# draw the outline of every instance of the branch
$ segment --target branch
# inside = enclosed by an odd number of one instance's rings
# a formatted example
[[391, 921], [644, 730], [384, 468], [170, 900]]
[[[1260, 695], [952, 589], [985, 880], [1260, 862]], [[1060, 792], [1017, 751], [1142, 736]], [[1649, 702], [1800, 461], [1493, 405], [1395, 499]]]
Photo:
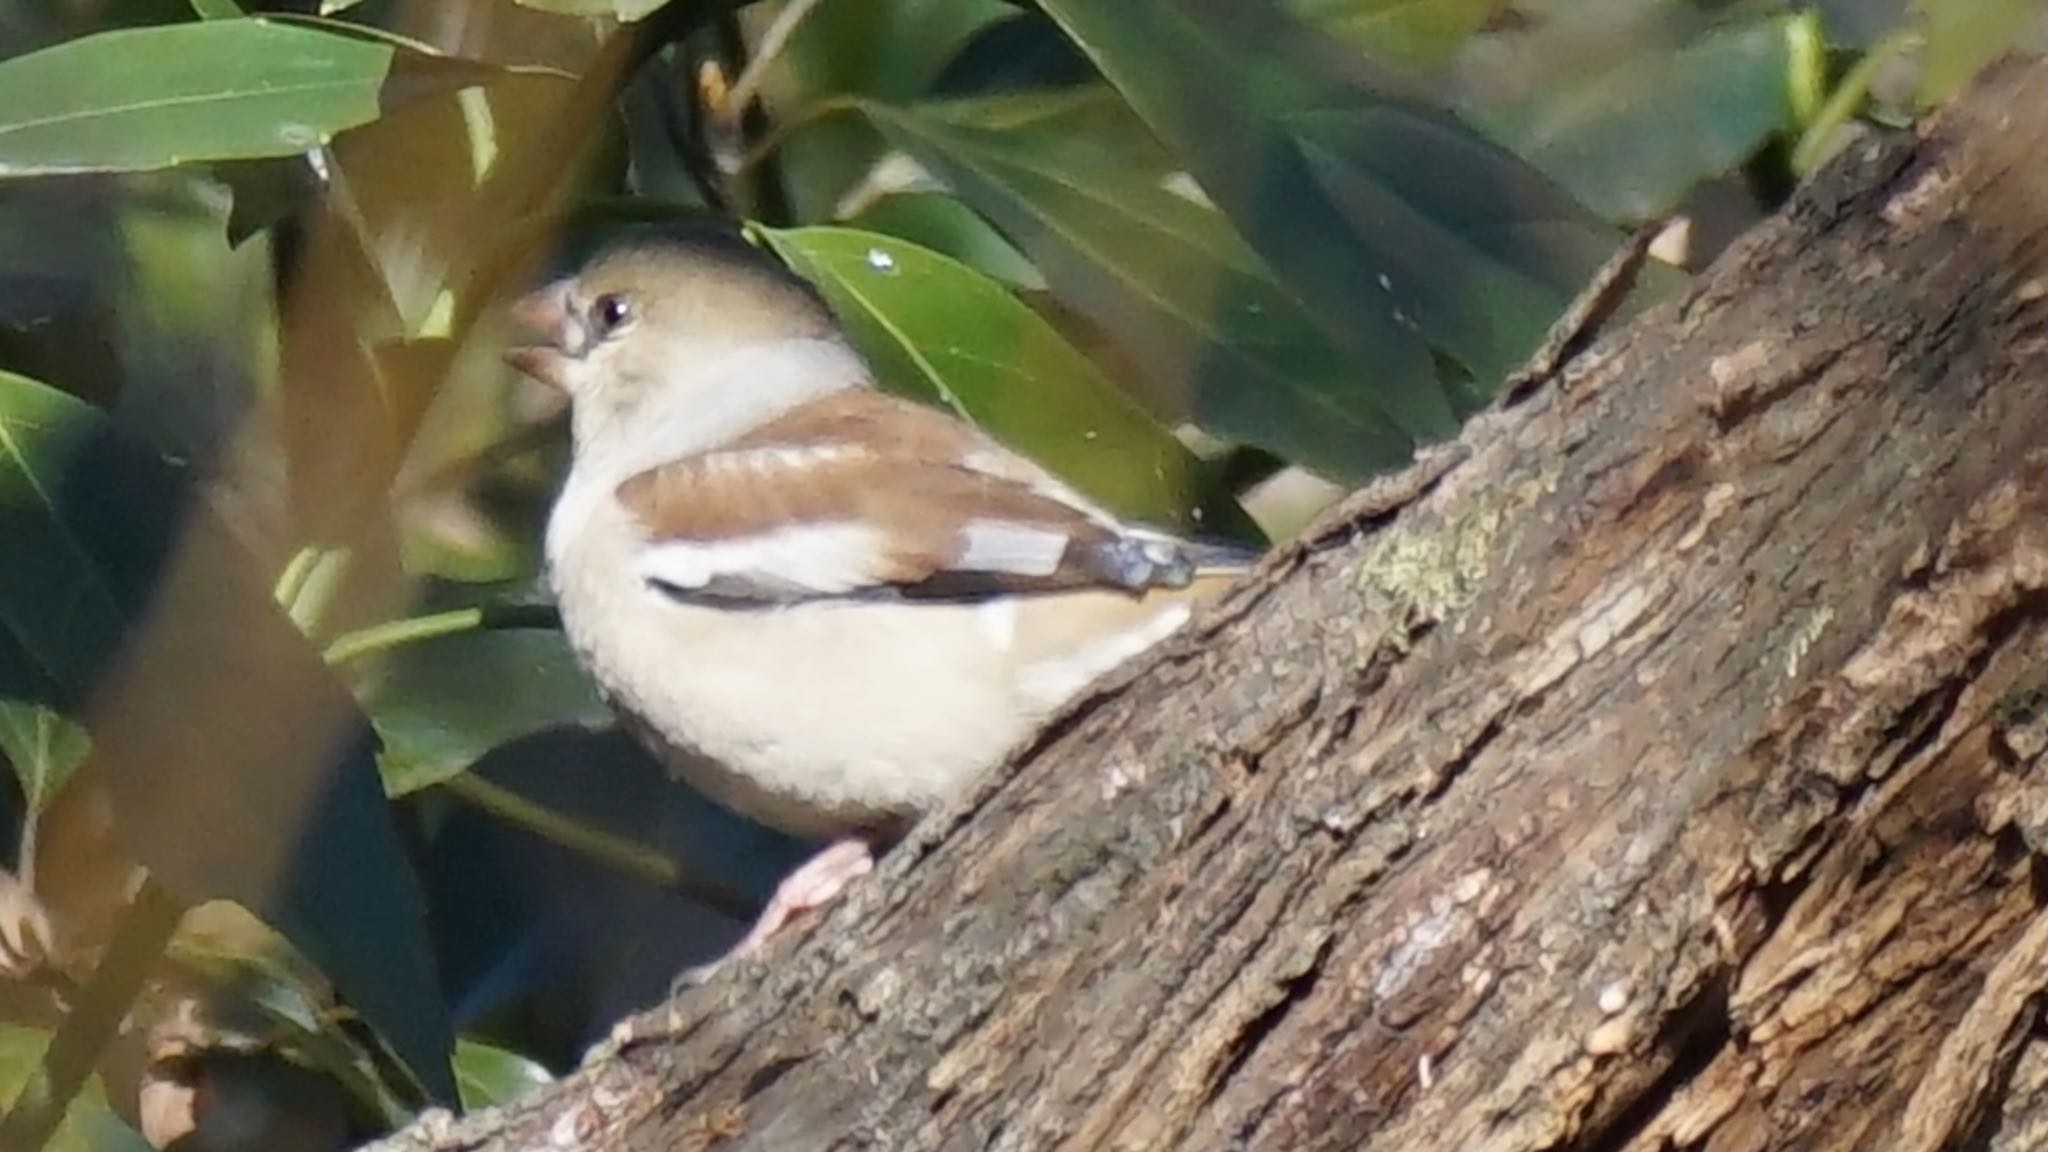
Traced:
[[1082, 705], [1011, 770], [920, 830], [816, 929], [672, 1001], [657, 1018], [664, 1034], [426, 1147], [528, 1147], [572, 1131], [583, 1149], [1315, 1149], [1796, 1148], [1950, 1147], [1971, 1135], [2022, 1057], [2048, 970], [2017, 960], [2040, 934], [2044, 899], [2021, 813], [2047, 777], [2034, 731], [2048, 679], [2048, 212], [2048, 65], [2006, 64], [1920, 134], [1852, 146], [1780, 215], [1734, 246], [1683, 298], [1649, 309], [1469, 425], [1459, 441], [1349, 504], [1348, 520], [1312, 532], [1131, 677]]

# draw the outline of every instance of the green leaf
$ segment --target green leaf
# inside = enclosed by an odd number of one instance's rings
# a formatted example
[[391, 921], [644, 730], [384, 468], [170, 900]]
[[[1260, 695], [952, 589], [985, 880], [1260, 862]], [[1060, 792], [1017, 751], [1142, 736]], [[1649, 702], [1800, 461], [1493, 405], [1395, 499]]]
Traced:
[[1047, 322], [995, 281], [938, 253], [890, 237], [835, 227], [756, 230], [786, 262], [818, 287], [887, 386], [908, 396], [944, 404], [1123, 515], [1182, 530], [1249, 538], [1257, 533], [1235, 501], [1206, 482], [1192, 453], [1104, 377]]
[[1163, 180], [1180, 171], [1179, 161], [1132, 109], [1120, 93], [1106, 84], [1096, 82], [1058, 89], [1011, 92], [927, 102], [927, 107], [942, 107], [949, 124], [1090, 149], [1097, 156], [1112, 157], [1135, 175]]
[[1418, 438], [1445, 435], [1455, 428], [1455, 417], [1443, 393], [1380, 393], [1373, 368], [1356, 363], [1330, 340], [1219, 213], [1068, 139], [1032, 133], [991, 132], [952, 124], [944, 107], [905, 110], [869, 105], [868, 114], [896, 141], [1003, 228], [1034, 260], [1056, 292], [1115, 334], [1135, 362], [1149, 369], [1153, 390], [1214, 434], [1265, 448], [1339, 480], [1356, 480], [1402, 463]]
[[262, 1048], [332, 1078], [364, 1107], [393, 1124], [402, 1123], [409, 1109], [382, 1082], [378, 1060], [345, 1025], [348, 1014], [337, 1009], [329, 981], [281, 937], [237, 905], [218, 900], [188, 910], [166, 950], [176, 993], [190, 995], [202, 1008], [187, 1019], [192, 1041], [202, 1046], [248, 1049]]
[[900, 99], [919, 96], [937, 79], [950, 59], [977, 33], [1015, 12], [1004, 0], [826, 0], [814, 8], [788, 40], [783, 58], [789, 83], [810, 99], [841, 93]]
[[546, 628], [469, 632], [399, 648], [366, 691], [366, 706], [384, 743], [381, 766], [388, 794], [398, 797], [442, 782], [468, 769], [489, 750], [522, 736], [559, 726], [603, 728], [613, 721], [560, 632]]
[[272, 924], [321, 967], [431, 1093], [450, 1099], [452, 1032], [435, 980], [420, 901], [377, 776], [370, 731], [321, 659], [278, 609], [227, 528], [204, 511], [186, 512], [181, 477], [146, 448], [119, 435], [96, 409], [32, 380], [0, 372], [0, 564], [0, 625], [50, 682], [59, 707], [97, 696], [92, 742], [103, 762], [124, 846], [182, 900], [233, 899]]
[[663, 7], [670, 0], [516, 0], [521, 6], [568, 16], [613, 18], [623, 22], [632, 22], [642, 19]]
[[458, 1041], [455, 1058], [455, 1068], [464, 1108], [472, 1111], [505, 1103], [553, 1081], [552, 1075], [538, 1062], [509, 1050], [463, 1037]]
[[1098, 80], [1094, 68], [1054, 24], [1041, 13], [1019, 6], [1013, 13], [979, 28], [947, 62], [943, 71], [923, 90], [926, 98], [949, 99], [979, 95], [1068, 90], [1078, 85], [1089, 85]]
[[[95, 1075], [84, 1092], [72, 1100], [62, 1125], [41, 1152], [153, 1152], [138, 1132], [123, 1123], [108, 1105], [103, 1083]], [[28, 1079], [30, 1073], [40, 1062], [52, 1036], [48, 1031], [10, 1023], [0, 1023], [0, 1102], [14, 1099]]]
[[624, 23], [643, 20], [661, 9], [669, 0], [517, 0], [522, 8], [538, 8], [543, 12], [556, 12], [562, 16], [609, 16]]
[[1509, 5], [1512, 0], [1286, 0], [1286, 6], [1296, 15], [1328, 31], [1379, 60], [1416, 69], [1434, 68], [1449, 63], [1468, 38]]
[[[95, 681], [119, 645], [129, 614], [123, 603], [140, 588], [133, 574], [122, 588], [99, 556], [121, 528], [107, 502], [81, 490], [80, 478], [105, 456], [107, 429], [98, 414], [79, 401], [26, 378], [0, 370], [0, 537], [8, 542], [0, 554], [0, 622], [44, 674], [75, 700]], [[155, 556], [135, 558], [147, 565]]]
[[186, 162], [291, 155], [320, 146], [336, 133], [379, 116], [379, 94], [396, 52], [390, 45], [259, 19], [226, 19], [101, 32], [0, 63], [0, 176], [155, 169]]
[[1046, 286], [1043, 275], [1023, 253], [970, 207], [954, 196], [931, 191], [888, 194], [844, 222], [845, 226], [859, 230], [884, 233], [936, 251], [1022, 291], [1043, 291]]
[[1440, 110], [1432, 109], [1279, 11], [1251, 0], [1043, 0], [1042, 7], [1069, 33], [1161, 138], [1186, 158], [1191, 174], [1334, 341], [1374, 368], [1380, 389], [1419, 411], [1441, 389], [1429, 344], [1454, 358], [1487, 387], [1518, 367], [1621, 238], [1538, 172]]
[[23, 789], [30, 817], [40, 813], [51, 799], [58, 794], [89, 751], [90, 741], [83, 729], [53, 709], [43, 705], [0, 698], [0, 753], [11, 763]]
[[1773, 134], [1792, 126], [1791, 50], [1798, 17], [1773, 16], [1709, 32], [1673, 49], [1653, 41], [1610, 65], [1534, 91], [1516, 92], [1469, 109], [1493, 136], [1564, 184], [1582, 201], [1612, 220], [1646, 221], [1674, 209], [1697, 184], [1739, 166]]
[[974, 34], [1014, 11], [1002, 0], [829, 0], [814, 7], [791, 35], [765, 90], [786, 123], [801, 126], [777, 153], [777, 168], [788, 189], [795, 219], [823, 221], [839, 218], [883, 155], [883, 141], [859, 118], [818, 115], [854, 95], [898, 101], [921, 97]]
[[1924, 23], [1925, 52], [1917, 98], [1924, 105], [1935, 105], [1947, 100], [1967, 85], [1979, 70], [2001, 55], [2026, 43], [2030, 29], [2035, 33], [2034, 46], [2039, 48], [2044, 19], [2048, 19], [2048, 8], [2038, 0], [1914, 0], [1913, 6]]
[[189, 0], [190, 6], [196, 15], [206, 20], [238, 19], [248, 15], [236, 0]]

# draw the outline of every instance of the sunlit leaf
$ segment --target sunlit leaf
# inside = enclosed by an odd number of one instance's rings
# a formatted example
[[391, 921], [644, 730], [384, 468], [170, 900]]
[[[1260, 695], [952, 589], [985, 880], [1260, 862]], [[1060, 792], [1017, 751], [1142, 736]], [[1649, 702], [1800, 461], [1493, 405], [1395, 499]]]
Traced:
[[[41, 1152], [153, 1152], [138, 1132], [123, 1123], [109, 1106], [102, 1082], [96, 1075], [72, 1102], [61, 1126]], [[27, 1081], [30, 1073], [41, 1061], [52, 1034], [42, 1030], [9, 1023], [0, 1023], [0, 1101], [12, 1100]]]
[[1185, 157], [1196, 180], [1296, 297], [1311, 309], [1327, 335], [1373, 369], [1380, 388], [1419, 404], [1441, 388], [1428, 345], [1441, 349], [1488, 386], [1519, 366], [1620, 237], [1535, 170], [1445, 113], [1402, 94], [1358, 60], [1270, 6], [1242, 0], [1043, 0], [1042, 7], [1067, 30], [1159, 135]]
[[1790, 54], [1795, 17], [1773, 16], [1710, 32], [1672, 49], [1656, 41], [1605, 66], [1469, 109], [1491, 134], [1564, 184], [1581, 200], [1612, 220], [1649, 220], [1675, 207], [1695, 185], [1740, 165], [1774, 133], [1791, 125]]
[[159, 168], [185, 162], [289, 155], [315, 148], [343, 129], [368, 122], [379, 115], [379, 94], [395, 54], [390, 45], [257, 19], [223, 19], [101, 32], [0, 63], [0, 176]]
[[51, 707], [22, 701], [0, 699], [0, 754], [10, 762], [21, 785], [31, 815], [41, 811], [51, 798], [57, 795], [89, 752], [90, 742], [84, 730]]
[[474, 1110], [505, 1103], [554, 1080], [547, 1069], [536, 1061], [506, 1049], [463, 1037], [458, 1041], [455, 1058], [456, 1073], [464, 1108]]
[[1195, 457], [1036, 314], [999, 283], [947, 257], [891, 237], [840, 228], [758, 229], [780, 256], [821, 290], [885, 384], [909, 396], [941, 402], [1123, 514], [1164, 525], [1230, 536], [1255, 531], [1235, 501], [1206, 482]]
[[845, 222], [848, 227], [891, 235], [943, 254], [1023, 291], [1045, 289], [1044, 277], [1025, 255], [970, 207], [952, 195], [934, 192], [914, 192], [885, 195]]
[[627, 22], [640, 20], [662, 8], [670, 0], [516, 0], [522, 6], [565, 15], [587, 17], [607, 17]]
[[869, 113], [897, 141], [1001, 226], [1034, 260], [1057, 292], [1120, 339], [1135, 362], [1148, 370], [1154, 390], [1215, 434], [1265, 448], [1336, 478], [1357, 479], [1403, 462], [1418, 438], [1447, 435], [1455, 426], [1454, 413], [1443, 394], [1381, 392], [1373, 365], [1358, 363], [1331, 342], [1219, 213], [1132, 172], [1088, 147], [1041, 134], [992, 132], [954, 125], [943, 110], [871, 107]]

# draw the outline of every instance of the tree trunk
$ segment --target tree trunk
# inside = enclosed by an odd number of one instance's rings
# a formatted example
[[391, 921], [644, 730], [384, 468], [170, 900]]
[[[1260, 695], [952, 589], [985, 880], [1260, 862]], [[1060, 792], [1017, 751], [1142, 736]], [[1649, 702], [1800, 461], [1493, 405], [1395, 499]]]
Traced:
[[1915, 137], [1859, 143], [1675, 300], [1649, 310], [1469, 426], [1460, 441], [1354, 498], [1124, 685], [1101, 693], [958, 813], [930, 821], [816, 929], [667, 1006], [668, 1036], [633, 1045], [513, 1109], [405, 1135], [387, 1147], [1130, 1150], [1884, 1149], [2048, 1148], [2048, 1042], [2038, 1025], [2048, 957], [2048, 64], [2004, 65]]

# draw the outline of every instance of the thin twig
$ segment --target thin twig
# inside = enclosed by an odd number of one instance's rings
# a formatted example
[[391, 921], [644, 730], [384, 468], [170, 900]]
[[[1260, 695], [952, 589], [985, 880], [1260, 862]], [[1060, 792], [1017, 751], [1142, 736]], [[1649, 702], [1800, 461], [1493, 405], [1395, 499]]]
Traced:
[[678, 864], [660, 851], [581, 822], [468, 771], [443, 781], [439, 787], [482, 810], [549, 843], [574, 851], [637, 881], [693, 898], [734, 919], [751, 919], [758, 909], [755, 903], [728, 887], [687, 874]]
[[800, 24], [817, 6], [820, 0], [790, 0], [776, 15], [762, 35], [747, 63], [726, 94], [726, 108], [735, 125], [751, 104], [764, 81], [768, 67], [777, 59]]
[[161, 958], [186, 908], [153, 880], [146, 880], [122, 918], [110, 946], [0, 1123], [0, 1149], [43, 1149], [92, 1074], [102, 1054], [113, 1041]]

